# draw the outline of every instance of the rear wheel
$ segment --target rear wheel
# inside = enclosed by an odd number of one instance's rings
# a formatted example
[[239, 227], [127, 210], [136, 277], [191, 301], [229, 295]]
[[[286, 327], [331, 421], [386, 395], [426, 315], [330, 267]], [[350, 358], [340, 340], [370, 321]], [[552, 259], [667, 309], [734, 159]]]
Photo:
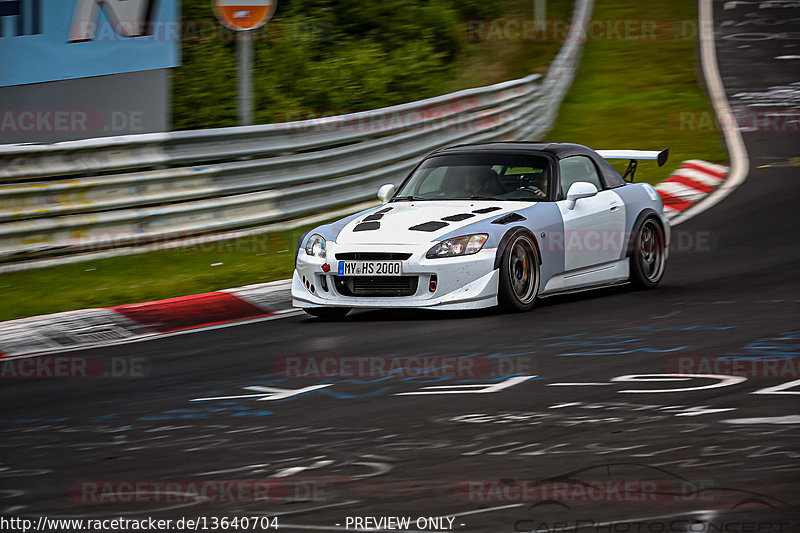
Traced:
[[654, 218], [648, 218], [642, 224], [637, 233], [634, 249], [631, 258], [631, 281], [636, 288], [647, 289], [655, 288], [663, 277], [665, 271], [666, 253], [666, 244], [664, 231]]
[[309, 315], [328, 321], [334, 321], [342, 319], [350, 312], [351, 308], [337, 307], [316, 307], [312, 308], [304, 308], [303, 310]]
[[528, 233], [520, 232], [511, 238], [501, 257], [499, 288], [498, 298], [500, 307], [508, 311], [526, 311], [533, 307], [539, 290], [539, 262], [533, 238]]

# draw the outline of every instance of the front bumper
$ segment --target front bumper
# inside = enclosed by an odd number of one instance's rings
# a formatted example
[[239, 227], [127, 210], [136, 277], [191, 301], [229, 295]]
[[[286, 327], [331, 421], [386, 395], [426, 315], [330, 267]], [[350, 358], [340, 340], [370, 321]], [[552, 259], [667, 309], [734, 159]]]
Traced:
[[[333, 242], [327, 242], [327, 260], [307, 255], [303, 249], [299, 251], [291, 289], [294, 306], [303, 308], [320, 307], [385, 308], [475, 309], [497, 305], [499, 272], [494, 268], [496, 249], [490, 248], [468, 256], [437, 259], [428, 259], [424, 256], [434, 243], [427, 243], [421, 246], [398, 245], [338, 246]], [[416, 292], [408, 296], [347, 296], [338, 291], [334, 280], [338, 270], [337, 253], [349, 253], [353, 252], [411, 253], [411, 258], [402, 261], [402, 276], [417, 276]], [[429, 287], [432, 276], [436, 276], [437, 282], [435, 291], [430, 291]], [[331, 268], [326, 274], [322, 268], [326, 262]]]

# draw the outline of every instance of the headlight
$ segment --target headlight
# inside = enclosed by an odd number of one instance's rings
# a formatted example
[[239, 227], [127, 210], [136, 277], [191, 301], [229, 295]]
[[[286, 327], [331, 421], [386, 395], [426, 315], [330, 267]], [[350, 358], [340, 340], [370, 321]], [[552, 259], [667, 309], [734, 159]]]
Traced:
[[317, 234], [313, 234], [308, 240], [305, 247], [305, 250], [308, 255], [315, 256], [322, 258], [326, 258], [326, 241], [321, 235]]
[[432, 247], [426, 254], [426, 258], [440, 258], [474, 254], [481, 250], [488, 238], [488, 234], [475, 234], [449, 239], [441, 242]]

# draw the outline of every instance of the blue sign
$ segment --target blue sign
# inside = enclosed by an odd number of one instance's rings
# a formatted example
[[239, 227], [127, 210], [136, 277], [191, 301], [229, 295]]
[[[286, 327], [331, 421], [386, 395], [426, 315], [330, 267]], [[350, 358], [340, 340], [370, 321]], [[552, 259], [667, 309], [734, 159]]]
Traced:
[[0, 86], [8, 86], [174, 67], [179, 65], [180, 19], [177, 0], [0, 0]]

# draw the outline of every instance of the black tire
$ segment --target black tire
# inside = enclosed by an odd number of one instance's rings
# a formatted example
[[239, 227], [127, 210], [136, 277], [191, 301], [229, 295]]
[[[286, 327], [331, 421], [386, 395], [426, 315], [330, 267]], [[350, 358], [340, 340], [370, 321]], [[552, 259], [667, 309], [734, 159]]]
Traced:
[[316, 307], [312, 308], [305, 308], [303, 309], [307, 314], [325, 321], [337, 321], [343, 319], [351, 310], [351, 308], [339, 307]]
[[521, 231], [510, 237], [501, 257], [498, 302], [501, 309], [511, 312], [520, 312], [530, 310], [534, 305], [538, 294], [540, 278], [539, 259], [534, 238], [527, 232]]
[[633, 247], [630, 257], [631, 282], [636, 289], [653, 289], [659, 284], [665, 272], [666, 254], [666, 243], [663, 229], [657, 220], [648, 216], [634, 234]]

